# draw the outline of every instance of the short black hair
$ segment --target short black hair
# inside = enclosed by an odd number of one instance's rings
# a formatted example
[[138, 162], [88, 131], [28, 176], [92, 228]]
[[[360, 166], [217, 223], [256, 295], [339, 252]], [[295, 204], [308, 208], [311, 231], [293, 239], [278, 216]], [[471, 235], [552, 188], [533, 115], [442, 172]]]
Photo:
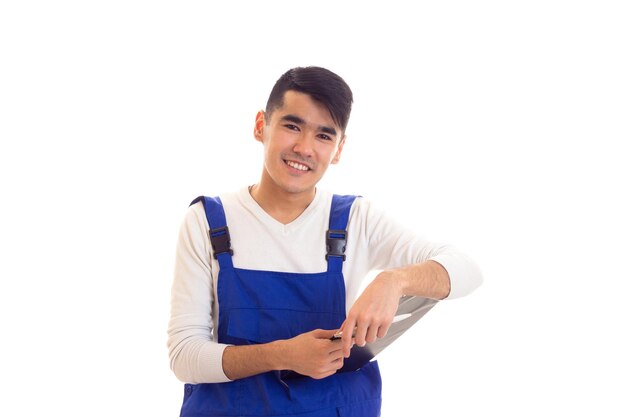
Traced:
[[285, 92], [291, 90], [307, 94], [314, 100], [327, 108], [333, 120], [344, 133], [349, 120], [353, 99], [352, 91], [346, 82], [339, 76], [331, 71], [320, 67], [311, 66], [292, 68], [283, 74], [274, 85], [266, 105], [266, 118], [270, 118], [273, 111], [283, 105]]

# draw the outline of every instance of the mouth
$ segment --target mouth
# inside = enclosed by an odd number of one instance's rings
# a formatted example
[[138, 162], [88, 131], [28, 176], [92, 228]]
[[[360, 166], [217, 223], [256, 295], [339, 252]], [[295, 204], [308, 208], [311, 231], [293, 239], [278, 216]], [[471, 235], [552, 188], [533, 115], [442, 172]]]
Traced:
[[302, 172], [306, 172], [312, 169], [312, 168], [300, 162], [298, 162], [290, 160], [283, 160], [288, 166], [294, 169]]

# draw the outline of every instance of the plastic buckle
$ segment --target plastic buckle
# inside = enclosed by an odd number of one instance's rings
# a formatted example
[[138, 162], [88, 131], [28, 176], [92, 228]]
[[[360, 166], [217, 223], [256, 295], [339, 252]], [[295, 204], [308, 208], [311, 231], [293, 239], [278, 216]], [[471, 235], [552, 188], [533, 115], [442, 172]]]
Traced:
[[347, 238], [347, 230], [328, 230], [326, 234], [326, 241], [327, 253], [325, 258], [328, 262], [328, 257], [331, 256], [341, 257], [344, 262], [346, 258], [345, 254]]
[[209, 235], [214, 252], [214, 258], [217, 259], [217, 255], [224, 253], [230, 253], [231, 257], [234, 254], [231, 248], [229, 231], [227, 226], [219, 228], [210, 230]]

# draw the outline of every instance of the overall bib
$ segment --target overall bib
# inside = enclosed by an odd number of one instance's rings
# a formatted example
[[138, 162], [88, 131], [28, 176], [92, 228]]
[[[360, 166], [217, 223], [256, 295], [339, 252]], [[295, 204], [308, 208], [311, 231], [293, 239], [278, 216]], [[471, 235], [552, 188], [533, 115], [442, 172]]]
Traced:
[[[327, 271], [320, 273], [293, 273], [239, 269], [233, 266], [230, 238], [222, 205], [219, 198], [200, 197], [193, 201], [203, 201], [209, 225], [211, 241], [220, 267], [217, 290], [219, 309], [218, 342], [235, 345], [247, 345], [291, 338], [314, 329], [338, 329], [345, 319], [345, 287], [342, 268], [345, 257], [346, 228], [351, 206], [355, 196], [334, 196], [332, 201], [329, 229], [327, 233]], [[377, 363], [373, 361], [357, 371], [337, 373], [329, 377], [317, 380], [288, 371], [275, 371], [224, 383], [186, 384], [180, 417], [221, 416], [371, 417], [379, 416], [381, 404], [381, 379]]]

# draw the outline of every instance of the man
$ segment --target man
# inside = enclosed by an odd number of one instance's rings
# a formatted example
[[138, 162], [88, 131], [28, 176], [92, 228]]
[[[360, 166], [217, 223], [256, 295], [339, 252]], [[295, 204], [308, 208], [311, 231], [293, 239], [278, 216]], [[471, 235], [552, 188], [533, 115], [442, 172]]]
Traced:
[[[168, 344], [172, 370], [186, 384], [181, 416], [279, 415], [284, 416], [379, 416], [381, 403], [381, 380], [375, 360], [355, 372], [339, 372], [354, 343], [362, 346], [386, 335], [403, 294], [435, 299], [452, 298], [468, 294], [482, 282], [480, 271], [468, 258], [450, 248], [418, 239], [361, 198], [334, 196], [315, 188], [329, 166], [338, 163], [346, 141], [346, 130], [352, 103], [352, 92], [341, 77], [321, 67], [289, 69], [275, 84], [264, 112], [257, 113], [253, 137], [264, 146], [264, 165], [259, 183], [220, 198], [199, 198], [194, 201], [181, 228], [177, 253]], [[357, 292], [365, 275], [372, 269], [383, 270], [357, 298]], [[341, 329], [342, 339], [332, 338]]]

